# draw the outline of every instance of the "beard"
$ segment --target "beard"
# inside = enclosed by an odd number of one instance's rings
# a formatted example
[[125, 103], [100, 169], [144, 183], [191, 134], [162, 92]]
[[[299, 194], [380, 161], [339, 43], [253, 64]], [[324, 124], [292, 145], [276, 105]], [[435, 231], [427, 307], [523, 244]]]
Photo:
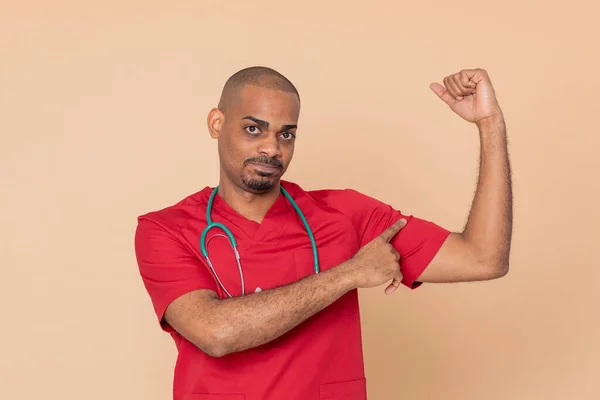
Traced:
[[[257, 170], [250, 176], [242, 171], [241, 178], [242, 183], [249, 189], [254, 192], [267, 192], [274, 188], [277, 182], [277, 175], [279, 174]], [[279, 160], [266, 157], [258, 157], [254, 158], [245, 159], [244, 166], [254, 163], [258, 163], [272, 165], [279, 168], [283, 168], [283, 163]]]
[[265, 192], [269, 191], [273, 189], [276, 183], [276, 179], [270, 177], [252, 178], [242, 174], [241, 179], [243, 184], [249, 189], [254, 192]]

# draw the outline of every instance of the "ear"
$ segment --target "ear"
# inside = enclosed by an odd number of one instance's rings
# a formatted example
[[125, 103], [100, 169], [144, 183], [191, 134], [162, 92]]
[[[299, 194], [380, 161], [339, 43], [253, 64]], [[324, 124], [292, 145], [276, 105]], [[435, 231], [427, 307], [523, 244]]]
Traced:
[[207, 122], [210, 135], [213, 139], [218, 138], [222, 129], [224, 122], [224, 115], [220, 109], [216, 108], [212, 108], [208, 114], [207, 118]]

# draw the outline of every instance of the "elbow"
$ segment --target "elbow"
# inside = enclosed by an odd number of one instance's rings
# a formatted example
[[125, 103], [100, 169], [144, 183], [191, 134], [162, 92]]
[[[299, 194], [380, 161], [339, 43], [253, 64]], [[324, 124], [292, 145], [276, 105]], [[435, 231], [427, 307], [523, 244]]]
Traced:
[[479, 271], [479, 275], [485, 280], [499, 279], [507, 275], [509, 271], [509, 252], [497, 248], [484, 250], [480, 248], [479, 249], [471, 247], [471, 260], [475, 268]]
[[225, 356], [230, 353], [229, 352], [226, 347], [221, 344], [215, 343], [209, 343], [211, 344], [206, 344], [202, 346], [199, 346], [204, 353], [214, 358], [220, 358]]
[[495, 279], [499, 279], [507, 275], [509, 271], [509, 264], [507, 259], [501, 259], [493, 258], [485, 261], [480, 264], [480, 268], [485, 271], [486, 278], [491, 280]]
[[217, 326], [213, 326], [208, 329], [194, 341], [196, 346], [197, 347], [206, 354], [215, 358], [220, 358], [230, 354], [232, 350], [230, 345], [231, 341], [231, 337], [227, 334], [228, 330]]
[[468, 256], [472, 269], [477, 270], [476, 275], [483, 280], [499, 279], [507, 275], [509, 271], [510, 245], [498, 245], [495, 240], [493, 243], [487, 244], [470, 240], [462, 234], [462, 238], [466, 245]]
[[508, 262], [501, 262], [494, 265], [493, 264], [491, 275], [492, 275], [492, 279], [498, 279], [503, 277], [507, 275], [509, 271], [509, 266]]

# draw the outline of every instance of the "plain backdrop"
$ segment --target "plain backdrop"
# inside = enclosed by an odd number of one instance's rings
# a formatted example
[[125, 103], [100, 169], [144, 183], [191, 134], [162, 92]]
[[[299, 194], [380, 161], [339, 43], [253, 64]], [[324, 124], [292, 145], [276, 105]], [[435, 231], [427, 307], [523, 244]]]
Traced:
[[464, 68], [487, 68], [506, 116], [514, 178], [515, 215], [511, 272], [503, 279], [483, 283], [433, 284], [384, 296], [383, 287], [360, 292], [369, 399], [460, 400], [563, 399], [592, 400], [600, 399], [600, 337], [597, 242], [600, 237], [599, 125], [600, 101], [598, 5], [592, 1], [399, 2], [267, 1], [64, 1], [42, 2], [1, 0], [0, 5], [0, 236], [1, 264], [0, 397], [6, 399], [164, 400], [170, 398], [175, 348], [169, 336], [160, 331], [137, 270], [132, 244], [137, 215], [169, 205], [219, 179], [216, 143], [207, 135], [206, 114], [217, 102], [223, 83], [233, 72], [253, 64], [274, 67], [296, 83], [303, 100], [295, 157], [285, 178], [310, 189], [351, 187], [453, 230], [462, 229], [476, 185], [479, 146], [476, 128], [457, 117], [429, 90], [429, 84]]

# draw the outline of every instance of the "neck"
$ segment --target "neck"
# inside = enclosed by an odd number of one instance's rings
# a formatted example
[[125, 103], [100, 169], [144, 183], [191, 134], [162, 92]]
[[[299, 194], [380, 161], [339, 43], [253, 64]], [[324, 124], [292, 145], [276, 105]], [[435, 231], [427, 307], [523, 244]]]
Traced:
[[277, 199], [280, 194], [280, 188], [279, 184], [275, 185], [270, 191], [258, 194], [245, 191], [228, 181], [221, 178], [219, 184], [218, 195], [232, 208], [241, 215], [250, 220], [261, 223], [269, 209]]

